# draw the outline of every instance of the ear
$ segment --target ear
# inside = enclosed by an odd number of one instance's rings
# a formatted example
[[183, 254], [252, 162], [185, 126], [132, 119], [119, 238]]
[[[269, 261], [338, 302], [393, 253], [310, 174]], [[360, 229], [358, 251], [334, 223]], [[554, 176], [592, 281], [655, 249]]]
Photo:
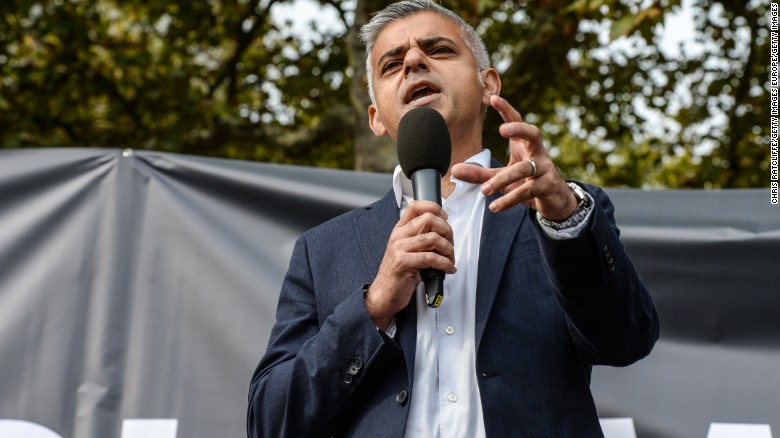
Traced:
[[380, 137], [386, 135], [387, 131], [380, 117], [377, 109], [375, 105], [371, 104], [368, 108], [369, 126], [372, 131], [376, 136]]
[[490, 68], [481, 71], [480, 73], [482, 76], [485, 86], [482, 98], [482, 104], [486, 106], [490, 106], [490, 97], [493, 95], [499, 95], [501, 87], [501, 81], [498, 73], [494, 68]]

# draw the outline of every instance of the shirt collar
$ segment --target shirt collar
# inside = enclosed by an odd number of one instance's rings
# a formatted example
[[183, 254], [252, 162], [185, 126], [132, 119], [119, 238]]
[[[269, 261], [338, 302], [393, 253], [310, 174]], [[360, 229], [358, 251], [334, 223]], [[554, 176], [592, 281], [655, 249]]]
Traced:
[[[413, 198], [413, 188], [410, 179], [405, 176], [401, 169], [400, 165], [397, 165], [394, 171], [392, 185], [398, 207], [401, 208], [403, 199], [404, 197]], [[477, 165], [484, 168], [490, 168], [491, 154], [488, 149], [483, 149], [483, 150], [464, 161], [467, 163]], [[451, 177], [451, 181], [456, 183], [461, 182], [457, 178]]]

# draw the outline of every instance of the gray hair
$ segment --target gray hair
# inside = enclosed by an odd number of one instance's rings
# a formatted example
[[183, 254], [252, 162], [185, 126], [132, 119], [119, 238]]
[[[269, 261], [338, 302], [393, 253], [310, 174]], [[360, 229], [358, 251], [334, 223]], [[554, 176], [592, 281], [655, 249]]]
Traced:
[[[458, 15], [452, 11], [437, 4], [430, 0], [408, 0], [391, 4], [381, 11], [375, 14], [360, 30], [360, 38], [366, 48], [366, 71], [368, 83], [368, 90], [372, 103], [376, 103], [373, 85], [373, 67], [371, 61], [371, 56], [374, 46], [379, 34], [386, 26], [395, 21], [420, 12], [433, 12], [453, 20], [460, 28], [460, 36], [471, 52], [477, 64], [478, 72], [491, 67], [489, 55], [482, 39], [476, 31]], [[481, 75], [477, 74], [481, 81]]]

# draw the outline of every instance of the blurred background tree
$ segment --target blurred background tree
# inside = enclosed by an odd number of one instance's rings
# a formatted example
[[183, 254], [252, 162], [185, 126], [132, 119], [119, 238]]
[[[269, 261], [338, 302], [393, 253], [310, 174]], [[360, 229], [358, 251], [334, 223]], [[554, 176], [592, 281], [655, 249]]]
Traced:
[[[5, 148], [75, 146], [148, 149], [251, 160], [385, 172], [396, 164], [394, 144], [387, 138], [375, 138], [367, 128], [364, 55], [355, 31], [376, 11], [388, 3], [374, 0], [321, 0], [308, 5], [334, 13], [336, 24], [313, 19], [307, 32], [294, 32], [287, 21], [273, 19], [272, 10], [290, 4], [282, 0], [210, 0], [205, 2], [124, 0], [4, 0], [0, 5], [0, 145]], [[519, 2], [492, 0], [442, 0], [442, 4], [458, 12], [482, 34], [503, 80], [502, 94], [522, 112], [526, 120], [539, 126], [557, 165], [566, 176], [605, 186], [656, 187], [767, 187], [769, 183], [768, 1], [690, 0], [685, 9], [695, 16], [691, 37], [672, 49], [663, 49], [661, 39], [681, 8], [680, 0], [546, 0]], [[497, 136], [498, 115], [489, 111], [485, 140], [496, 157], [506, 162], [506, 141]]]

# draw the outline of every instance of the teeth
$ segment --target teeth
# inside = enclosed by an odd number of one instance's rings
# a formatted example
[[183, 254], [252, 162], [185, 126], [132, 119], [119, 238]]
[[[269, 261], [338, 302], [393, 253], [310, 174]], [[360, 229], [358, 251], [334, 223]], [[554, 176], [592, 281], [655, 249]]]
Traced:
[[[418, 92], [430, 88], [427, 86], [421, 86], [417, 88], [412, 92], [412, 96]], [[427, 97], [431, 94], [432, 94], [432, 90], [431, 93], [428, 93], [421, 96], [417, 98], [412, 99], [411, 102], [415, 102], [423, 99]]]

